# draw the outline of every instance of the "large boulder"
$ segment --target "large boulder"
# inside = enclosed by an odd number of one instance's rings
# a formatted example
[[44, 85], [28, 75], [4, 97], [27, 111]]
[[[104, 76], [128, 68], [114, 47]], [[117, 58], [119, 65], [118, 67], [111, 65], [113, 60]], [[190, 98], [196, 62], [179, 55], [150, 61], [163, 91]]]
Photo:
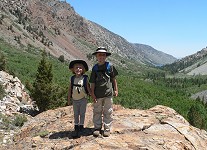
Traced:
[[93, 137], [92, 133], [93, 129], [92, 116], [93, 109], [92, 104], [88, 104], [87, 108], [85, 124], [85, 133], [79, 138], [74, 139], [72, 136], [73, 127], [74, 123], [72, 106], [65, 107], [47, 111], [39, 114], [26, 123], [15, 137], [13, 144], [3, 148], [10, 149], [19, 149], [23, 150], [34, 149], [89, 149], [115, 149], [128, 150], [132, 149], [153, 150], [202, 150], [206, 150], [207, 146], [207, 132], [191, 126], [184, 118], [171, 108], [159, 105], [147, 110], [130, 109], [126, 109], [120, 106], [114, 105], [113, 122], [112, 129], [110, 137]]
[[25, 88], [25, 87], [17, 77], [13, 77], [13, 76], [3, 71], [0, 71], [0, 83], [3, 87], [5, 91], [5, 96], [0, 101], [0, 113], [4, 114], [5, 115], [11, 116], [17, 113], [17, 112], [21, 112], [26, 113], [31, 115], [38, 110], [38, 109], [35, 104], [30, 97]]
[[15, 119], [17, 115], [21, 116], [26, 115], [28, 119], [31, 115], [35, 116], [33, 115], [37, 114], [38, 109], [30, 97], [25, 88], [25, 87], [17, 77], [13, 77], [13, 76], [3, 71], [0, 71], [0, 83], [4, 89], [5, 93], [2, 99], [0, 99], [0, 145], [6, 145], [12, 142], [12, 139], [14, 135], [18, 129], [18, 126], [13, 126], [15, 125], [11, 122], [15, 120]]

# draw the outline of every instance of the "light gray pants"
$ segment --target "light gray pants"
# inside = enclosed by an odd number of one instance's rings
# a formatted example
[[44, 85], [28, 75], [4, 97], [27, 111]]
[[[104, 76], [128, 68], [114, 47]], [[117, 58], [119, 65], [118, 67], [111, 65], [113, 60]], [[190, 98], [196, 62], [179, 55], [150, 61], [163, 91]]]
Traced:
[[[110, 130], [113, 119], [112, 117], [113, 107], [113, 101], [112, 97], [105, 97], [103, 98], [99, 98], [97, 99], [97, 103], [94, 103], [93, 106], [94, 106], [93, 113], [93, 118], [94, 128], [97, 129], [101, 129], [102, 127], [102, 120], [104, 125], [104, 130]], [[102, 117], [102, 113], [103, 115], [103, 120]]]
[[82, 98], [84, 99], [77, 100], [73, 100], [73, 104], [74, 116], [74, 124], [77, 125], [84, 125], [85, 117], [87, 102], [87, 98]]

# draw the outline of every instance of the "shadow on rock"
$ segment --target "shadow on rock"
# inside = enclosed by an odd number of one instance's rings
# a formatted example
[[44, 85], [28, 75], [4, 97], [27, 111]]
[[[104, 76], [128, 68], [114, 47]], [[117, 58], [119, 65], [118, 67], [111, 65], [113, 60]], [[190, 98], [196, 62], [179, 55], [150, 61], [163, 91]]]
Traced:
[[75, 131], [62, 131], [54, 133], [49, 136], [49, 139], [56, 139], [65, 138], [74, 139], [78, 138], [82, 136], [89, 136], [93, 134], [93, 129], [91, 128], [84, 128], [84, 130], [79, 132], [78, 135], [79, 136], [74, 136], [73, 133]]

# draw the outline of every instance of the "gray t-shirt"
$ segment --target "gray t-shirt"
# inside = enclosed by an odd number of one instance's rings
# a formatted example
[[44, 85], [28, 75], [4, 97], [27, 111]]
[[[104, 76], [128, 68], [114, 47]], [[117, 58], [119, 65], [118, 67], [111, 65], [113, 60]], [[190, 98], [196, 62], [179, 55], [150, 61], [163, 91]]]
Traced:
[[98, 69], [97, 70], [93, 69], [92, 70], [90, 78], [90, 83], [95, 83], [95, 90], [94, 92], [97, 98], [101, 98], [111, 96], [113, 95], [113, 91], [111, 79], [115, 77], [118, 73], [114, 66], [112, 65], [110, 65], [110, 67], [108, 71], [107, 70], [106, 63], [102, 65], [98, 65]]

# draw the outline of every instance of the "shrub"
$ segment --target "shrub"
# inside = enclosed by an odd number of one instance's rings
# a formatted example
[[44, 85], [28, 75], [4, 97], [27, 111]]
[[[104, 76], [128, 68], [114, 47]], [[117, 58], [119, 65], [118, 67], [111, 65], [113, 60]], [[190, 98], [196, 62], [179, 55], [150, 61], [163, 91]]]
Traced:
[[11, 123], [15, 125], [15, 126], [19, 126], [20, 127], [24, 125], [24, 122], [28, 121], [27, 120], [27, 118], [23, 115], [16, 115], [14, 121]]
[[49, 131], [45, 130], [43, 131], [41, 131], [34, 136], [39, 136], [43, 138], [44, 137], [48, 135], [49, 133]]
[[0, 120], [2, 120], [2, 124], [1, 122], [0, 127], [2, 129], [9, 129], [10, 125], [10, 119], [1, 113], [0, 114]]
[[59, 55], [61, 56], [57, 59], [61, 62], [64, 62], [65, 61], [64, 56], [65, 55]]

